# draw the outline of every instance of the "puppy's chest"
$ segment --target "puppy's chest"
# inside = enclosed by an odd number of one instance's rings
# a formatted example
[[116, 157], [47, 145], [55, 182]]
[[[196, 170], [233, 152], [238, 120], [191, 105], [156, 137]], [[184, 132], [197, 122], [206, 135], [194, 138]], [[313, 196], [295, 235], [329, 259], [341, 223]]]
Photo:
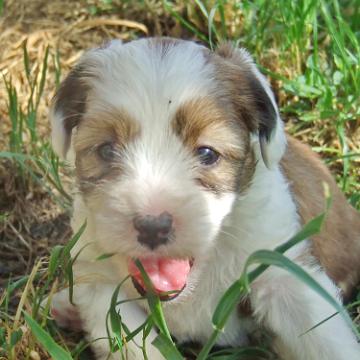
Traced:
[[[171, 333], [181, 343], [189, 341], [204, 344], [210, 337], [214, 329], [212, 323], [212, 317], [221, 294], [213, 294], [210, 297], [209, 293], [199, 293], [197, 297], [193, 297], [192, 300], [193, 301], [173, 304], [166, 304], [163, 308], [168, 326]], [[240, 312], [235, 310], [228, 321], [225, 329], [218, 338], [217, 345], [224, 346], [238, 346], [248, 344], [248, 335], [253, 331], [254, 325], [253, 321], [250, 316], [244, 316]]]

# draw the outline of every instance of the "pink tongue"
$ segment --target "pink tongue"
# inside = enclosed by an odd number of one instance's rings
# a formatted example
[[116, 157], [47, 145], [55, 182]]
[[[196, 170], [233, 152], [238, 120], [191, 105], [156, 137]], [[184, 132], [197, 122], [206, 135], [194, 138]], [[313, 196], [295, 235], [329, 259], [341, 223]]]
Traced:
[[[189, 260], [181, 260], [169, 258], [139, 258], [154, 287], [157, 292], [165, 292], [182, 290], [186, 283], [187, 278], [190, 271], [190, 265]], [[146, 288], [140, 272], [133, 260], [129, 259], [128, 264], [128, 269], [130, 274], [144, 289]]]

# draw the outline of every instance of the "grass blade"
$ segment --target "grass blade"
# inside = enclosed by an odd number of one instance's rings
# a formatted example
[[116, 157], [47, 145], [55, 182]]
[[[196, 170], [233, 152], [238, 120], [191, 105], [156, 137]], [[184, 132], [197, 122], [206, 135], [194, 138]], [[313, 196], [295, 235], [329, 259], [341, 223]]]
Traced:
[[174, 344], [168, 337], [161, 333], [155, 338], [155, 340], [151, 343], [159, 350], [166, 360], [184, 360], [184, 358], [177, 349]]
[[63, 257], [69, 257], [71, 249], [73, 248], [84, 232], [86, 228], [87, 224], [87, 223], [86, 219], [85, 221], [80, 228], [73, 236], [69, 242], [64, 246], [63, 253]]
[[147, 298], [152, 315], [153, 320], [159, 329], [161, 333], [162, 333], [173, 343], [170, 333], [167, 327], [160, 300], [155, 291], [151, 281], [139, 259], [135, 259], [135, 264], [139, 269], [145, 285], [147, 292]]
[[108, 333], [109, 338], [113, 336], [114, 336], [115, 340], [116, 343], [119, 350], [122, 351], [123, 346], [122, 335], [122, 325], [121, 316], [117, 310], [116, 309], [116, 305], [120, 289], [123, 283], [122, 281], [117, 287], [114, 292], [112, 296], [111, 301], [109, 312], [110, 323], [112, 331], [112, 336]]
[[63, 246], [61, 245], [57, 245], [52, 249], [51, 253], [48, 268], [48, 272], [49, 278], [52, 278], [58, 268], [60, 258], [63, 250]]
[[167, 11], [185, 27], [195, 34], [198, 38], [207, 43], [209, 43], [208, 38], [194, 26], [189, 22], [183, 18], [180, 14], [173, 9], [172, 4], [168, 1], [164, 0], [164, 6]]
[[47, 350], [54, 360], [73, 360], [71, 354], [58, 345], [50, 335], [31, 317], [28, 314], [24, 313], [25, 320], [38, 341]]
[[46, 47], [44, 59], [43, 60], [41, 76], [40, 81], [38, 86], [38, 90], [36, 100], [35, 108], [35, 112], [37, 111], [44, 89], [47, 71], [47, 67], [49, 51], [49, 45]]
[[344, 317], [344, 319], [357, 335], [359, 336], [358, 332], [342, 305], [337, 302], [321, 285], [304, 270], [298, 265], [283, 255], [275, 251], [265, 250], [259, 250], [251, 255], [248, 259], [245, 266], [245, 272], [249, 266], [256, 263], [260, 263], [264, 265], [269, 265], [276, 266], [285, 270], [295, 276], [305, 284], [319, 295], [331, 305]]

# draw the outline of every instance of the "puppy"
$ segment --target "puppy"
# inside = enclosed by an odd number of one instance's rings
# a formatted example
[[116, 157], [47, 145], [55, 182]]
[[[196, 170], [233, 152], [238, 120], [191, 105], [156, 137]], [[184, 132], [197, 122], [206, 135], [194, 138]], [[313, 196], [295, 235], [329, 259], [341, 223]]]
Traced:
[[[139, 257], [157, 292], [179, 291], [178, 296], [170, 295], [162, 305], [171, 334], [180, 342], [193, 341], [204, 343], [213, 331], [211, 318], [218, 301], [229, 286], [238, 278], [249, 255], [258, 249], [273, 249], [298, 232], [302, 225], [324, 210], [323, 181], [330, 186], [334, 201], [322, 233], [292, 248], [286, 255], [301, 266], [335, 298], [348, 293], [360, 278], [360, 216], [346, 201], [325, 167], [311, 151], [294, 139], [286, 136], [270, 86], [245, 49], [236, 49], [225, 43], [214, 52], [194, 42], [163, 38], [134, 40], [126, 44], [114, 41], [104, 47], [88, 51], [63, 82], [55, 96], [51, 112], [54, 150], [75, 165], [77, 189], [74, 200], [73, 229], [77, 230], [87, 220], [86, 231], [73, 249], [75, 277], [74, 301], [84, 329], [92, 343], [97, 359], [110, 358], [106, 331], [106, 317], [112, 295], [117, 285], [130, 273], [133, 281], [126, 281], [121, 288], [119, 300], [135, 298], [146, 291], [142, 278], [132, 259]], [[360, 360], [360, 348], [354, 335], [341, 316], [337, 315], [303, 336], [305, 332], [334, 313], [334, 309], [311, 289], [285, 271], [271, 267], [252, 284], [248, 300], [252, 315], [234, 312], [217, 341], [218, 346], [239, 346], [248, 344], [250, 335], [257, 329], [267, 329], [274, 337], [274, 348], [283, 360]], [[132, 331], [144, 322], [148, 309], [145, 300], [120, 304], [121, 319]], [[54, 314], [64, 325], [68, 316], [74, 321], [67, 294], [62, 291], [55, 300]], [[143, 359], [141, 351], [132, 340], [127, 346], [128, 359]], [[163, 359], [151, 342], [156, 333], [150, 333], [147, 349], [149, 359]], [[112, 254], [106, 260], [95, 260], [102, 254]], [[134, 340], [141, 344], [142, 334]]]

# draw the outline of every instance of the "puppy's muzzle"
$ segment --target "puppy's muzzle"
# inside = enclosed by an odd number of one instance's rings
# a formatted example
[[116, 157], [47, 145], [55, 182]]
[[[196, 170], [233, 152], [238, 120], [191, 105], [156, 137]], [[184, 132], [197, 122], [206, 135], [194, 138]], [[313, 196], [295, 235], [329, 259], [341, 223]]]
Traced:
[[158, 216], [147, 215], [143, 216], [139, 216], [135, 217], [133, 221], [134, 227], [139, 233], [137, 239], [140, 243], [146, 246], [152, 250], [156, 249], [159, 246], [167, 243], [174, 231], [173, 226], [173, 220], [172, 215], [167, 212], [163, 212]]

